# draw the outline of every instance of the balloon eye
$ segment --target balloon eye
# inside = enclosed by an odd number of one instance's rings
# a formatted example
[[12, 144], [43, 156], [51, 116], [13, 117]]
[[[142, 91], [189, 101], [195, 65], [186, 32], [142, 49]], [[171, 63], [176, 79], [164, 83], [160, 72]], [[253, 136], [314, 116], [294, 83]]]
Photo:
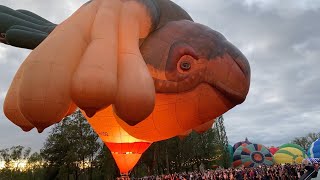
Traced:
[[191, 66], [192, 65], [188, 62], [183, 62], [180, 64], [180, 68], [185, 71], [186, 71], [190, 70]]

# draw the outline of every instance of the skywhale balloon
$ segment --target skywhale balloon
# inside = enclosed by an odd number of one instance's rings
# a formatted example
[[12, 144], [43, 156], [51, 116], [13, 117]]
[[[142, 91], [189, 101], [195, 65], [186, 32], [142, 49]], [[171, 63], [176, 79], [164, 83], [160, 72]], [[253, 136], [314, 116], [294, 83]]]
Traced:
[[186, 132], [207, 123], [210, 124], [216, 118], [244, 101], [248, 93], [250, 84], [250, 66], [245, 56], [221, 34], [206, 26], [194, 22], [187, 12], [169, 0], [131, 1], [110, 1], [94, 0], [85, 4], [61, 24], [54, 24], [31, 12], [24, 10], [14, 10], [1, 6], [0, 11], [0, 31], [2, 35], [1, 41], [7, 44], [24, 48], [34, 49], [20, 67], [14, 80], [8, 92], [4, 106], [4, 112], [10, 120], [27, 131], [35, 126], [40, 133], [44, 128], [60, 121], [64, 117], [78, 107], [84, 111], [88, 117], [93, 117], [98, 112], [111, 106], [120, 126], [132, 136], [136, 138], [153, 142], [169, 138]]

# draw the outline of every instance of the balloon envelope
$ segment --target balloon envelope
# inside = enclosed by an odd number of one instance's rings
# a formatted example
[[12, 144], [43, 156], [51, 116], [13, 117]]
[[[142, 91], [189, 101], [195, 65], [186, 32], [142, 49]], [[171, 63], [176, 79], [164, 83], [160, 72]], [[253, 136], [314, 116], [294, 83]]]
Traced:
[[280, 146], [279, 150], [274, 154], [274, 157], [275, 163], [279, 164], [283, 164], [290, 163], [288, 164], [298, 163], [300, 164], [304, 158], [305, 159], [307, 157], [304, 151], [300, 150], [303, 149], [297, 145], [291, 144], [287, 144], [284, 146]]
[[287, 147], [291, 147], [296, 148], [304, 152], [305, 152], [305, 148], [304, 150], [300, 145], [291, 143], [287, 143], [282, 145], [278, 148], [281, 149]]
[[233, 146], [229, 144], [228, 143], [228, 147], [229, 159], [230, 163], [234, 162], [233, 161], [233, 153], [234, 155]]
[[[164, 94], [156, 93], [156, 102], [154, 110], [149, 117], [141, 122], [134, 126], [130, 126], [119, 118], [117, 120], [121, 127], [127, 132], [131, 135], [137, 138], [142, 139], [153, 142], [167, 139], [178, 135], [183, 134], [189, 130], [211, 121], [219, 115], [220, 115], [219, 111], [225, 108], [216, 104], [219, 100], [216, 93], [210, 93], [215, 90], [210, 87], [210, 86], [203, 84], [197, 87], [193, 91], [175, 94]], [[208, 96], [201, 96], [198, 94], [205, 94]], [[216, 106], [215, 110], [211, 109]], [[200, 105], [202, 108], [198, 108]]]
[[242, 145], [245, 145], [252, 144], [246, 137], [245, 141], [241, 141], [234, 144], [233, 149], [233, 151], [237, 151], [235, 150]]
[[307, 152], [308, 157], [313, 158], [320, 158], [320, 139], [318, 139], [312, 143], [309, 148]]
[[273, 157], [269, 150], [264, 146], [260, 144], [246, 144], [239, 147], [238, 147], [234, 153], [233, 158], [234, 162], [233, 163], [233, 167], [238, 167], [242, 165], [245, 167], [256, 167], [260, 165], [273, 165]]
[[269, 151], [274, 155], [279, 149], [279, 148], [273, 146], [269, 148]]
[[130, 170], [134, 167], [140, 158], [142, 154], [153, 142], [149, 142], [135, 138], [130, 135], [125, 131], [120, 126], [117, 122], [113, 114], [111, 106], [98, 112], [91, 118], [87, 117], [83, 111], [83, 113], [92, 127], [106, 145], [110, 150], [122, 174], [128, 174]]

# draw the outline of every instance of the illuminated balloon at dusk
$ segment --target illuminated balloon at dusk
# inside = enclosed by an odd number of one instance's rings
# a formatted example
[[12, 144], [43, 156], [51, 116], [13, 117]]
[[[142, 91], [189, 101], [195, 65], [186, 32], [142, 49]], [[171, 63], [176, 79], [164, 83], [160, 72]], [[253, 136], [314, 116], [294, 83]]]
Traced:
[[0, 41], [15, 46], [34, 49], [20, 67], [9, 89], [4, 106], [4, 113], [10, 120], [27, 132], [35, 126], [40, 132], [47, 127], [58, 122], [77, 107], [84, 110], [88, 117], [94, 117], [95, 113], [112, 106], [113, 110], [112, 115], [116, 113], [117, 121], [124, 130], [134, 137], [152, 142], [170, 138], [194, 129], [201, 132], [207, 129], [213, 123], [216, 118], [244, 101], [248, 93], [250, 84], [250, 66], [245, 56], [220, 33], [200, 24], [193, 22], [192, 18], [182, 8], [170, 1], [157, 0], [143, 1], [111, 1], [95, 0], [87, 3], [80, 8], [71, 16], [60, 24], [56, 25], [28, 11], [17, 11], [1, 6], [0, 13], [0, 33], [5, 34]]
[[112, 114], [112, 108], [110, 107], [96, 113], [93, 117], [89, 118], [83, 113], [86, 118], [91, 126], [105, 144], [110, 150], [114, 158], [119, 169], [121, 174], [128, 174], [136, 164], [139, 160], [144, 151], [152, 144], [152, 142], [148, 142], [141, 140], [135, 138], [131, 136], [120, 127], [115, 118]]
[[[198, 126], [213, 120], [244, 100], [248, 91], [250, 79], [250, 70], [248, 62], [241, 52], [232, 45], [219, 33], [205, 26], [190, 21], [182, 20], [184, 21], [171, 22], [149, 36], [145, 41], [140, 48], [154, 80], [157, 93], [154, 110], [148, 118], [134, 126], [129, 125], [123, 121], [118, 122], [129, 134], [140, 139], [145, 139], [151, 141], [157, 141], [169, 138], [185, 132]], [[169, 32], [178, 32], [174, 36]], [[151, 49], [156, 46], [158, 49]], [[161, 55], [164, 51], [166, 55]]]

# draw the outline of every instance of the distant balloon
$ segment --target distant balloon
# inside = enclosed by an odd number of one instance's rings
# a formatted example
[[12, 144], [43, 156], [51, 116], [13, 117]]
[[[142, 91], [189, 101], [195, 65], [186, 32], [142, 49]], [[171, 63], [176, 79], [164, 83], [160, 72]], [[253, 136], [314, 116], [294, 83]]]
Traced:
[[280, 149], [277, 147], [271, 146], [269, 149], [269, 150], [273, 155]]
[[233, 153], [234, 155], [233, 146], [229, 144], [228, 143], [228, 147], [229, 159], [231, 165], [233, 161]]
[[305, 159], [307, 157], [302, 147], [298, 145], [294, 144], [285, 144], [281, 146], [280, 146], [278, 151], [274, 154], [274, 159], [277, 164], [281, 164], [290, 163], [288, 164], [298, 163], [300, 164], [304, 158]]
[[83, 113], [94, 130], [105, 144], [110, 150], [120, 170], [121, 174], [129, 175], [129, 173], [139, 160], [141, 156], [148, 148], [153, 142], [149, 142], [137, 139], [131, 136], [120, 127], [115, 118], [112, 114], [112, 108], [110, 107], [98, 112], [94, 116], [90, 118], [85, 115], [84, 111]]
[[237, 148], [243, 145], [247, 145], [252, 144], [248, 139], [247, 137], [245, 140], [246, 141], [241, 141], [234, 144], [233, 148], [234, 152], [235, 152]]
[[291, 143], [287, 143], [282, 145], [278, 148], [280, 149], [288, 147], [296, 148], [304, 152], [305, 152], [305, 148], [304, 150], [300, 145]]
[[269, 150], [264, 146], [260, 144], [244, 144], [240, 146], [239, 146], [234, 153], [233, 158], [233, 167], [238, 167], [243, 165], [245, 167], [257, 167], [260, 165], [269, 165], [269, 166], [273, 165], [273, 157]]
[[320, 158], [320, 139], [318, 139], [312, 143], [309, 148], [307, 152], [308, 157], [313, 158]]

